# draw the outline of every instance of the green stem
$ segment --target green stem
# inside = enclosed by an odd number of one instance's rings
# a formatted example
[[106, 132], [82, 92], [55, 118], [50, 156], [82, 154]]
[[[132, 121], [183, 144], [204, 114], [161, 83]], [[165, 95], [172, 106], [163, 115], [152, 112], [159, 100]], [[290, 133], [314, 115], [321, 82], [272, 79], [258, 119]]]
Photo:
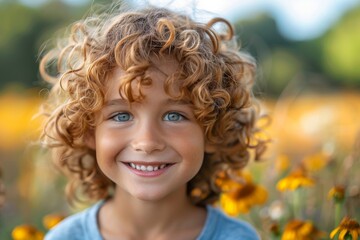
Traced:
[[335, 218], [334, 216], [335, 222], [335, 227], [339, 225], [341, 220], [341, 216], [342, 204], [343, 206], [342, 202], [335, 202]]
[[301, 219], [301, 192], [299, 188], [297, 189], [292, 193], [294, 193], [293, 196], [293, 204], [294, 218], [299, 219]]

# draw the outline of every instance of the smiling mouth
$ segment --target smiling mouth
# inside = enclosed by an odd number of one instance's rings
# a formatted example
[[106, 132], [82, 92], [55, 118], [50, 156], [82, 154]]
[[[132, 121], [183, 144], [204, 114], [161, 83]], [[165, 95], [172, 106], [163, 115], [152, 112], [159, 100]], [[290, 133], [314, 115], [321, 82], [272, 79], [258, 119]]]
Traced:
[[131, 163], [127, 163], [128, 166], [134, 169], [145, 172], [151, 172], [163, 169], [173, 164], [167, 164], [151, 165], [146, 165]]

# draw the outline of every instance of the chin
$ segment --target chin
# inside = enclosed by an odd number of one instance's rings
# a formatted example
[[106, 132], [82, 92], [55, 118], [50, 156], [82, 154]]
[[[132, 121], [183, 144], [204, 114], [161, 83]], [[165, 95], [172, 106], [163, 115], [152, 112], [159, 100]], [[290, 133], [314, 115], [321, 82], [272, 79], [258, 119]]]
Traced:
[[166, 194], [162, 192], [146, 191], [142, 191], [140, 192], [131, 192], [130, 194], [135, 198], [142, 201], [151, 201], [149, 202], [156, 201], [160, 201], [165, 198], [166, 198], [167, 194]]
[[[129, 191], [130, 195], [132, 195], [132, 197], [142, 201], [156, 202], [168, 199], [172, 199], [173, 197], [178, 198], [180, 192], [178, 191], [171, 191], [163, 188], [159, 189], [155, 188], [150, 188], [151, 187], [144, 189], [145, 188], [139, 189], [133, 189]], [[185, 191], [184, 194], [186, 194]]]

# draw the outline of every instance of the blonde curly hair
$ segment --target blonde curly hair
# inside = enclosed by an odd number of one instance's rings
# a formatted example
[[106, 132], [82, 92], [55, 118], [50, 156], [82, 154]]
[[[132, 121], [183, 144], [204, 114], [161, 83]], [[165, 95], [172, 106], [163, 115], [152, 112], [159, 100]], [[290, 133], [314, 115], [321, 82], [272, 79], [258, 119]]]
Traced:
[[[140, 78], [139, 92], [142, 85], [150, 84], [145, 78], [145, 72], [152, 63], [152, 57], [172, 56], [180, 64], [174, 76], [168, 78], [165, 84], [165, 89], [168, 94], [170, 86], [179, 86], [181, 98], [190, 99], [196, 119], [203, 128], [206, 140], [212, 147], [213, 151], [206, 153], [203, 165], [198, 173], [188, 184], [188, 194], [194, 204], [201, 205], [212, 203], [218, 199], [220, 191], [214, 182], [218, 172], [242, 168], [247, 164], [250, 156], [249, 151], [253, 148], [258, 154], [264, 150], [264, 142], [255, 140], [255, 135], [259, 130], [255, 125], [258, 116], [258, 112], [251, 89], [254, 81], [256, 64], [250, 56], [235, 48], [233, 38], [233, 28], [229, 22], [220, 18], [214, 18], [206, 24], [197, 23], [188, 16], [163, 8], [151, 7], [137, 10], [106, 12], [100, 15], [92, 16], [73, 24], [70, 34], [42, 58], [40, 65], [40, 71], [42, 78], [53, 85], [42, 111], [46, 117], [41, 139], [43, 144], [52, 150], [54, 163], [68, 176], [67, 197], [71, 202], [78, 200], [99, 200], [110, 196], [115, 185], [102, 173], [97, 164], [95, 151], [90, 149], [86, 144], [88, 133], [96, 127], [94, 114], [102, 108], [104, 102], [106, 79], [119, 66], [125, 73], [119, 91], [130, 102], [136, 101], [131, 88], [131, 82]], [[219, 23], [227, 27], [225, 34], [217, 33], [212, 26]], [[51, 74], [54, 70], [54, 63], [56, 63], [56, 73]]]

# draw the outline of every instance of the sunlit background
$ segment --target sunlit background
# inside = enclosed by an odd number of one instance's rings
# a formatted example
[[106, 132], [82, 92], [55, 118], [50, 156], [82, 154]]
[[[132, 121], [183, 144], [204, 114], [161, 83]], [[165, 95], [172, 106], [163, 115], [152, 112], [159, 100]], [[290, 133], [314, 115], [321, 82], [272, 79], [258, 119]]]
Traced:
[[[198, 20], [204, 22], [215, 16], [229, 19], [235, 27], [238, 41], [244, 50], [250, 52], [258, 62], [258, 78], [254, 91], [271, 120], [267, 131], [273, 142], [261, 162], [251, 163], [247, 169], [253, 176], [253, 182], [265, 187], [268, 197], [264, 202], [245, 213], [232, 207], [231, 214], [250, 221], [266, 239], [286, 239], [287, 225], [295, 216], [302, 221], [309, 221], [326, 235], [325, 240], [339, 222], [337, 215], [346, 216], [360, 221], [360, 20], [360, 0], [224, 0], [220, 1], [210, 0], [148, 0], [150, 4], [185, 11]], [[99, 0], [0, 0], [0, 239], [11, 239], [11, 231], [17, 226], [28, 223], [44, 233], [43, 217], [52, 213], [70, 214], [76, 211], [68, 207], [63, 192], [64, 180], [53, 167], [47, 154], [33, 143], [38, 133], [40, 119], [34, 117], [43, 98], [46, 94], [46, 87], [39, 77], [38, 66], [41, 50], [62, 32], [69, 24], [86, 15], [91, 4], [103, 4], [111, 1]], [[290, 209], [300, 207], [293, 204], [294, 192], [275, 188], [281, 179], [291, 176], [295, 169], [302, 169], [308, 178], [314, 181], [313, 187], [301, 187], [303, 197], [300, 211]], [[326, 196], [333, 186], [344, 186], [345, 196], [340, 210], [335, 210], [339, 205]], [[129, 5], [146, 4], [144, 0], [122, 1]], [[322, 239], [318, 236], [310, 239]]]

